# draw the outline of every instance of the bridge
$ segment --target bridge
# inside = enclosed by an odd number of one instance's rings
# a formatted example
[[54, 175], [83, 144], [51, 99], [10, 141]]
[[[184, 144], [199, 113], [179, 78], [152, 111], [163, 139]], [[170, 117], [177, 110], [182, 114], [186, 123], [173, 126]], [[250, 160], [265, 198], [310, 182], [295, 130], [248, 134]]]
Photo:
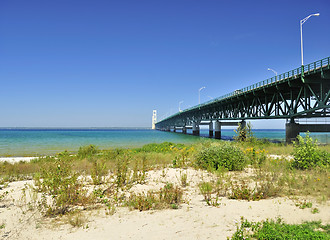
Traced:
[[160, 121], [155, 124], [156, 129], [167, 131], [176, 131], [180, 130], [184, 133], [187, 133], [187, 129], [192, 129], [194, 135], [199, 135], [200, 131], [200, 125], [209, 125], [209, 134], [212, 138], [214, 132], [215, 138], [221, 139], [221, 126], [236, 125], [238, 119], [245, 127], [245, 120], [250, 119], [287, 119], [286, 128], [286, 142], [290, 142], [295, 139], [300, 132], [310, 131], [311, 132], [330, 132], [330, 124], [301, 124], [297, 123], [297, 119], [306, 118], [322, 118], [330, 116], [330, 57], [328, 57], [303, 66], [235, 91], [179, 112]]

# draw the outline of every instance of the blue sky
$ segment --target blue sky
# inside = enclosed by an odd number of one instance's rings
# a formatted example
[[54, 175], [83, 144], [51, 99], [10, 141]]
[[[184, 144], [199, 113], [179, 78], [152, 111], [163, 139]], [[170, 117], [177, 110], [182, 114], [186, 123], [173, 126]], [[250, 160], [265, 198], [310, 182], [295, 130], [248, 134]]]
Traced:
[[[266, 68], [271, 68], [281, 73], [300, 66], [300, 42], [299, 21], [310, 14], [319, 12], [320, 16], [311, 18], [303, 25], [304, 41], [304, 60], [305, 64], [330, 56], [330, 0], [259, 1], [183, 0], [133, 0], [129, 1], [83, 0], [59, 0], [55, 1], [35, 0], [1, 0], [0, 5], [0, 104], [1, 108], [0, 127], [150, 127], [152, 110], [157, 108], [158, 116], [177, 112], [180, 100], [182, 109], [198, 104], [198, 88], [205, 86], [201, 93], [201, 103], [270, 77], [274, 74]], [[254, 124], [257, 128], [284, 128], [284, 121], [259, 121]]]

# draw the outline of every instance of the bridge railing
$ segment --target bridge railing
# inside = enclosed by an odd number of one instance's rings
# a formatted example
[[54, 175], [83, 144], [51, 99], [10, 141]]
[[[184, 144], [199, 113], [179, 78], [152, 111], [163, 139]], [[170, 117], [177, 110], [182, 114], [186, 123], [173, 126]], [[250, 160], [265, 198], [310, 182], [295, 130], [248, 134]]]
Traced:
[[[216, 98], [203, 103], [184, 110], [173, 115], [162, 120], [161, 121], [171, 118], [184, 112], [190, 111], [194, 109], [198, 109], [202, 107], [211, 103], [217, 102], [221, 100], [235, 96], [255, 90], [262, 87], [290, 79], [291, 78], [296, 78], [296, 77], [301, 75], [302, 69], [302, 67], [300, 67], [287, 72], [286, 72], [256, 83], [254, 84], [241, 89], [235, 90], [235, 91]], [[304, 70], [304, 74], [315, 72], [322, 68], [327, 67], [330, 69], [330, 57], [328, 57], [303, 66]]]
[[[234, 96], [254, 90], [258, 88], [266, 86], [276, 82], [278, 82], [289, 79], [293, 77], [295, 78], [296, 77], [301, 74], [302, 67], [300, 67], [295, 69], [278, 75], [267, 79], [246, 87], [227, 94], [212, 100], [206, 102], [200, 105], [192, 107], [191, 109], [205, 105], [214, 102], [225, 99], [226, 98]], [[310, 64], [304, 66], [304, 73], [308, 73], [316, 71], [322, 67], [326, 67], [326, 66], [330, 67], [330, 57], [320, 60], [316, 61]]]

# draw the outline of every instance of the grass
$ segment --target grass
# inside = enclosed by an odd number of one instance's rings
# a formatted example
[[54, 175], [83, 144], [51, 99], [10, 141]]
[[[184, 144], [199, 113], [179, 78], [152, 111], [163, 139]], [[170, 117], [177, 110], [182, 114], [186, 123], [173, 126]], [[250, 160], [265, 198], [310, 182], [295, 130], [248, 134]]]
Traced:
[[168, 208], [177, 209], [182, 201], [183, 192], [180, 187], [174, 187], [173, 184], [168, 183], [158, 191], [149, 191], [146, 193], [138, 193], [140, 194], [131, 193], [131, 194], [126, 204], [128, 206], [132, 209], [136, 209], [140, 211], [155, 209], [163, 209]]
[[231, 239], [233, 240], [254, 239], [295, 239], [299, 240], [312, 239], [322, 239], [326, 240], [330, 238], [330, 225], [322, 225], [320, 221], [305, 222], [301, 224], [286, 224], [279, 218], [276, 220], [268, 220], [260, 222], [250, 222], [242, 217], [241, 222], [237, 227], [237, 229]]

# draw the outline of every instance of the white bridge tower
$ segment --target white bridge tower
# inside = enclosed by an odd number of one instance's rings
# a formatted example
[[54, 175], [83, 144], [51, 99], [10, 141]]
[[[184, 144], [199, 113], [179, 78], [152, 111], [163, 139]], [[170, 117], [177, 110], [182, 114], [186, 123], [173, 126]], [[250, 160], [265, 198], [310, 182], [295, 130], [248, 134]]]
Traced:
[[152, 121], [152, 129], [155, 129], [155, 125], [157, 121], [157, 110], [153, 110]]

